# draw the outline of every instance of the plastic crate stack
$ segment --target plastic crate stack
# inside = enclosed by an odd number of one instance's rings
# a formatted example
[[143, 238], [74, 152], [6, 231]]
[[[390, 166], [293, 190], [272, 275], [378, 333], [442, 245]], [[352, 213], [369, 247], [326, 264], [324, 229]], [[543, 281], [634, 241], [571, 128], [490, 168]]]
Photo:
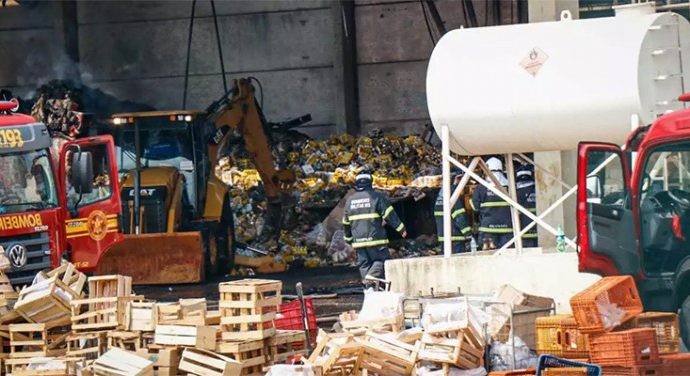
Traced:
[[[673, 313], [643, 313], [643, 306], [633, 278], [629, 276], [605, 277], [583, 291], [572, 297], [571, 302], [575, 327], [570, 317], [564, 316], [538, 320], [537, 325], [540, 352], [585, 361], [587, 360], [602, 367], [604, 376], [678, 376], [690, 374], [690, 354], [678, 354], [680, 347], [680, 340], [677, 315]], [[548, 374], [538, 369], [538, 375]], [[585, 348], [588, 352], [588, 359], [581, 356], [586, 356]]]

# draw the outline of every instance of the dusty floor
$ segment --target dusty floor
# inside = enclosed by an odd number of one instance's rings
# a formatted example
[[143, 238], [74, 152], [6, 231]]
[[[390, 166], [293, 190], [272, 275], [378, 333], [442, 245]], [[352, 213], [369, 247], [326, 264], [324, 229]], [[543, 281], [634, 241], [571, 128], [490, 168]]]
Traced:
[[[322, 318], [336, 315], [347, 310], [359, 310], [363, 298], [359, 272], [355, 267], [338, 266], [321, 268], [292, 270], [278, 274], [257, 275], [255, 278], [275, 279], [283, 281], [283, 295], [296, 295], [295, 286], [297, 282], [302, 282], [305, 295], [315, 294], [319, 295], [338, 294], [333, 298], [318, 298], [314, 300], [317, 318]], [[136, 293], [145, 295], [147, 298], [162, 301], [172, 301], [182, 298], [195, 298], [206, 297], [210, 309], [215, 309], [219, 295], [218, 290], [218, 283], [232, 280], [241, 279], [245, 277], [224, 277], [200, 284], [165, 286], [157, 285], [139, 286], [135, 287]], [[318, 326], [330, 329], [333, 322], [325, 321]]]

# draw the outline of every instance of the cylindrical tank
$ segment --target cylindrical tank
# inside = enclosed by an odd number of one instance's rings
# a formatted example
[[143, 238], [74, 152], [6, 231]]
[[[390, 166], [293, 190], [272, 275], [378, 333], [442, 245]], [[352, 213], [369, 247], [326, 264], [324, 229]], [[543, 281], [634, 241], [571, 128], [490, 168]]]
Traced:
[[675, 99], [685, 91], [690, 64], [690, 22], [675, 13], [645, 14], [631, 12], [620, 16], [585, 20], [573, 20], [453, 30], [444, 35], [434, 49], [428, 67], [426, 85], [429, 114], [439, 136], [441, 125], [448, 124], [452, 140], [450, 150], [463, 155], [473, 155], [574, 149], [579, 141], [604, 141], [622, 144], [631, 129], [631, 116], [637, 114], [643, 124], [648, 124], [661, 114], [685, 107]]

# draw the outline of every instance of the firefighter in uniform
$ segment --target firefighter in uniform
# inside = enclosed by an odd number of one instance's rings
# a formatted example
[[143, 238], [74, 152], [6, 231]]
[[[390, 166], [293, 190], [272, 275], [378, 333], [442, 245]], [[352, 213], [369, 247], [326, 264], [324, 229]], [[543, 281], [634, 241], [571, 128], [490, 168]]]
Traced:
[[353, 247], [357, 253], [359, 271], [363, 280], [367, 275], [376, 278], [385, 279], [384, 270], [384, 261], [390, 257], [388, 246], [389, 241], [384, 226], [384, 222], [392, 227], [404, 237], [407, 236], [406, 229], [386, 197], [381, 193], [374, 191], [372, 187], [372, 174], [364, 172], [357, 175], [355, 186], [356, 191], [347, 199], [344, 209], [343, 217], [344, 235], [345, 241]]
[[[511, 209], [509, 204], [492, 191], [482, 185], [478, 185], [472, 196], [471, 203], [472, 208], [479, 213], [479, 219], [480, 223], [479, 232], [479, 242], [483, 250], [495, 249], [499, 248], [509, 241], [513, 235]], [[507, 179], [503, 173], [503, 166], [501, 161], [497, 158], [490, 158], [486, 163], [496, 179], [505, 189], [508, 184]]]
[[[451, 214], [451, 231], [452, 253], [462, 253], [467, 251], [467, 242], [470, 238], [470, 234], [471, 228], [467, 219], [467, 215], [462, 197], [459, 197], [452, 209]], [[435, 217], [438, 240], [441, 245], [444, 241], [443, 210], [443, 188], [438, 193], [434, 207], [434, 217]], [[455, 191], [461, 176], [456, 174], [451, 192]]]
[[[516, 186], [518, 203], [533, 214], [536, 214], [536, 199], [535, 184], [532, 170], [528, 166], [524, 166], [517, 171], [516, 176]], [[537, 247], [537, 226], [535, 225], [526, 233], [522, 237], [523, 247]], [[533, 221], [522, 213], [520, 216], [520, 224], [522, 230]]]

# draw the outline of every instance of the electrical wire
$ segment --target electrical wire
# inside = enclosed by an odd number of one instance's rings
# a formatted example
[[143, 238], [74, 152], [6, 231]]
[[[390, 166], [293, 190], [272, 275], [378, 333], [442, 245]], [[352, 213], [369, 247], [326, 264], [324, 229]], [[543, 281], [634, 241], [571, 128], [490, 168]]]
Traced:
[[215, 4], [214, 0], [211, 0], [210, 3], [211, 5], [213, 18], [215, 29], [217, 45], [219, 56], [222, 76], [224, 92], [228, 91], [227, 83], [227, 79], [225, 74], [224, 61], [220, 36], [218, 24], [216, 11]]
[[419, 0], [427, 30], [431, 41], [434, 47], [435, 45], [436, 47], [436, 43], [431, 27], [424, 4], [423, 0]]
[[188, 88], [189, 71], [191, 52], [191, 46], [195, 14], [196, 0], [193, 0], [190, 21], [187, 49], [186, 63], [184, 80], [183, 99], [182, 110], [186, 109], [187, 92]]

